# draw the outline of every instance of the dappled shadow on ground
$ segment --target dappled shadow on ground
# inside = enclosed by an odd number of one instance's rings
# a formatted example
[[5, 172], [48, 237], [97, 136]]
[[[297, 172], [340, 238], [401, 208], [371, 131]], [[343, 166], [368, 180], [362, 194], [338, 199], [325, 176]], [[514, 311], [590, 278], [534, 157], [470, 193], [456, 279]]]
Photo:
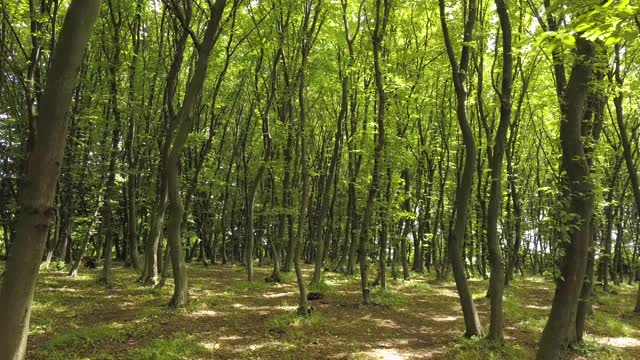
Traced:
[[[246, 282], [243, 268], [239, 266], [211, 266], [191, 265], [189, 269], [191, 303], [186, 308], [175, 310], [166, 306], [172, 291], [171, 280], [162, 290], [152, 290], [135, 283], [136, 276], [131, 269], [116, 268], [114, 288], [108, 289], [97, 283], [98, 270], [87, 270], [76, 279], [57, 272], [44, 272], [40, 278], [35, 296], [28, 359], [70, 359], [75, 358], [108, 359], [234, 359], [246, 358], [267, 359], [416, 359], [483, 358], [483, 353], [476, 353], [480, 345], [461, 341], [464, 327], [454, 283], [431, 281], [429, 275], [414, 275], [410, 281], [390, 281], [388, 291], [373, 291], [377, 306], [361, 306], [358, 278], [328, 273], [324, 275], [323, 300], [312, 302], [314, 310], [309, 318], [303, 320], [295, 316], [297, 291], [293, 274], [283, 274], [285, 283]], [[549, 311], [553, 284], [544, 278], [515, 279], [505, 296], [506, 336], [524, 358], [531, 356]], [[640, 352], [640, 319], [619, 309], [605, 293], [595, 299], [596, 314], [590, 322], [594, 330], [589, 336], [591, 354], [605, 353], [634, 359]], [[485, 297], [486, 281], [470, 280], [483, 325], [488, 321], [489, 301]], [[617, 296], [618, 301], [632, 300], [634, 288], [622, 288]], [[269, 268], [257, 268], [255, 279], [264, 279], [269, 273]], [[628, 316], [621, 329], [608, 320]]]

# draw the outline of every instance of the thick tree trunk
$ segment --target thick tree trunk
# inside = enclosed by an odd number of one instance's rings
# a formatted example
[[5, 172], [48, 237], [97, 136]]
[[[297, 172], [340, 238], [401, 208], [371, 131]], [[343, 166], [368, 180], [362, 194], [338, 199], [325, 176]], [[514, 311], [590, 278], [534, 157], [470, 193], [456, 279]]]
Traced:
[[562, 150], [562, 168], [566, 175], [564, 182], [564, 191], [569, 213], [575, 214], [576, 218], [572, 222], [569, 237], [561, 267], [561, 271], [548, 320], [543, 332], [537, 356], [538, 360], [550, 360], [559, 359], [561, 354], [567, 347], [571, 338], [570, 329], [575, 330], [575, 315], [587, 265], [589, 243], [592, 235], [590, 225], [594, 205], [592, 180], [589, 176], [590, 170], [585, 154], [585, 147], [582, 140], [582, 127], [592, 75], [592, 62], [595, 55], [594, 46], [589, 40], [577, 37], [577, 55], [563, 101], [560, 134]]
[[0, 291], [0, 360], [22, 360], [25, 355], [33, 293], [50, 223], [55, 211], [53, 206], [58, 179], [66, 141], [67, 124], [65, 116], [69, 108], [86, 47], [100, 8], [101, 0], [74, 0], [69, 5], [55, 50], [53, 54], [46, 87], [40, 101], [40, 116], [36, 122], [37, 131], [35, 135], [33, 146], [27, 158], [26, 165], [25, 181], [19, 193], [19, 204], [22, 211], [17, 215], [16, 230], [16, 241], [6, 265], [6, 270]]

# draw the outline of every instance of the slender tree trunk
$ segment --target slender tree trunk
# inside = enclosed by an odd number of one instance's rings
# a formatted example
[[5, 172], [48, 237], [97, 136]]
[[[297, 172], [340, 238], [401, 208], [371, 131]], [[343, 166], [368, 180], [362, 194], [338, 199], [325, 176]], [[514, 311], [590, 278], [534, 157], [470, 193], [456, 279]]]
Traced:
[[[290, 209], [292, 208], [291, 171], [292, 156], [291, 155], [294, 145], [294, 131], [292, 121], [293, 120], [289, 117], [287, 124], [287, 141], [284, 150], [284, 155], [285, 165], [282, 186], [282, 205], [284, 209]], [[296, 238], [293, 232], [293, 227], [294, 223], [292, 214], [286, 214], [287, 224], [287, 237], [288, 239], [287, 248], [283, 270], [285, 272], [290, 272], [296, 247]], [[288, 103], [290, 108], [292, 103]]]
[[[272, 105], [275, 99], [277, 77], [276, 72], [278, 62], [280, 58], [281, 50], [277, 50], [271, 71], [270, 80], [269, 96], [266, 103], [264, 111], [262, 113], [262, 131], [264, 152], [262, 162], [249, 187], [249, 191], [247, 195], [247, 227], [245, 236], [247, 237], [247, 247], [248, 253], [246, 257], [247, 261], [248, 282], [253, 282], [253, 265], [254, 231], [254, 205], [256, 192], [268, 163], [271, 159], [272, 153], [272, 140], [270, 130], [270, 114]], [[256, 70], [254, 85], [257, 94], [258, 93], [259, 75], [262, 63], [262, 52]]]
[[455, 220], [453, 230], [449, 235], [448, 244], [448, 255], [450, 259], [458, 293], [463, 312], [466, 328], [465, 337], [482, 336], [482, 330], [471, 292], [466, 279], [464, 260], [464, 251], [463, 246], [467, 222], [467, 210], [473, 184], [473, 176], [475, 171], [476, 151], [474, 136], [470, 126], [466, 106], [467, 100], [466, 77], [469, 66], [470, 45], [467, 44], [472, 41], [472, 35], [476, 19], [477, 6], [474, 0], [470, 0], [468, 4], [468, 16], [465, 23], [464, 32], [464, 42], [459, 65], [457, 64], [446, 24], [445, 5], [444, 0], [439, 0], [440, 16], [448, 56], [452, 70], [454, 84], [457, 100], [456, 112], [463, 139], [465, 150], [465, 158], [463, 172], [456, 191], [455, 206]]
[[[638, 179], [637, 170], [633, 158], [631, 147], [628, 136], [624, 119], [622, 102], [623, 100], [623, 94], [620, 92], [614, 99], [616, 123], [618, 127], [618, 131], [623, 148], [623, 153], [625, 162], [629, 175], [634, 197], [636, 208], [636, 214], [640, 209], [640, 184]], [[615, 75], [616, 83], [621, 87], [623, 83], [623, 79], [621, 74], [620, 51], [619, 46], [616, 46], [615, 55]], [[635, 312], [640, 312], [640, 288], [639, 286], [638, 295], [638, 301], [635, 307]]]
[[322, 231], [329, 204], [331, 189], [333, 183], [340, 159], [340, 151], [342, 139], [343, 124], [347, 114], [348, 102], [348, 77], [343, 76], [341, 83], [342, 92], [340, 109], [337, 122], [332, 154], [330, 162], [329, 169], [324, 181], [323, 191], [320, 198], [320, 203], [313, 233], [318, 245], [317, 251], [318, 251], [315, 261], [314, 271], [310, 286], [319, 284], [320, 283], [324, 257], [323, 255], [327, 246], [325, 239], [322, 235]]
[[174, 293], [170, 302], [172, 307], [180, 307], [188, 304], [188, 289], [186, 269], [181, 241], [181, 226], [184, 213], [184, 209], [180, 193], [180, 187], [178, 171], [178, 162], [190, 131], [197, 100], [201, 93], [205, 82], [209, 58], [217, 38], [219, 24], [226, 4], [226, 0], [216, 0], [211, 6], [211, 12], [205, 32], [203, 41], [197, 46], [198, 56], [192, 77], [189, 81], [182, 105], [176, 117], [177, 130], [168, 156], [167, 167], [167, 179], [169, 206], [169, 221], [167, 227], [168, 239], [171, 255], [171, 259], [174, 278]]
[[109, 74], [110, 94], [110, 107], [113, 118], [114, 126], [112, 130], [111, 145], [107, 180], [105, 186], [105, 196], [103, 208], [103, 219], [102, 223], [105, 241], [103, 270], [99, 281], [103, 283], [108, 287], [112, 287], [112, 252], [114, 232], [112, 228], [113, 216], [112, 205], [112, 201], [115, 195], [115, 190], [116, 164], [118, 156], [118, 151], [121, 135], [121, 114], [118, 97], [119, 89], [119, 83], [117, 78], [121, 52], [120, 35], [120, 31], [122, 23], [121, 9], [114, 7], [112, 0], [107, 1], [109, 11], [110, 23], [113, 33], [113, 57], [110, 61], [108, 66]]
[[503, 329], [504, 325], [503, 306], [502, 307], [504, 288], [504, 266], [497, 229], [498, 222], [501, 210], [503, 156], [507, 133], [510, 124], [511, 112], [512, 69], [513, 65], [511, 43], [511, 27], [507, 7], [504, 0], [495, 0], [502, 31], [503, 59], [502, 81], [500, 98], [501, 102], [500, 111], [500, 119], [490, 160], [491, 180], [489, 203], [487, 210], [487, 238], [491, 271], [489, 283], [489, 291], [491, 304], [490, 325], [488, 339], [501, 343], [504, 339]]
[[135, 154], [136, 152], [137, 118], [134, 104], [135, 102], [135, 93], [136, 71], [141, 45], [140, 33], [141, 31], [141, 11], [142, 4], [139, 0], [136, 5], [137, 10], [131, 30], [132, 33], [133, 51], [131, 63], [129, 67], [129, 92], [128, 96], [129, 106], [129, 119], [127, 136], [126, 157], [129, 170], [127, 178], [127, 195], [128, 201], [127, 224], [127, 236], [129, 247], [129, 260], [137, 272], [141, 272], [142, 268], [139, 257], [138, 250], [137, 215], [137, 206], [136, 175], [137, 163]]
[[374, 67], [375, 72], [374, 76], [378, 100], [376, 124], [377, 124], [377, 133], [374, 151], [374, 162], [372, 172], [372, 177], [362, 221], [360, 233], [359, 248], [360, 271], [361, 275], [361, 287], [363, 299], [363, 304], [367, 305], [372, 303], [371, 294], [368, 284], [368, 257], [367, 246], [374, 208], [374, 203], [379, 191], [380, 175], [380, 169], [382, 165], [385, 142], [385, 122], [386, 96], [381, 66], [381, 58], [382, 43], [389, 17], [390, 5], [390, 0], [384, 0], [384, 7], [381, 0], [376, 0], [376, 8], [375, 27], [371, 35], [371, 39], [373, 47]]

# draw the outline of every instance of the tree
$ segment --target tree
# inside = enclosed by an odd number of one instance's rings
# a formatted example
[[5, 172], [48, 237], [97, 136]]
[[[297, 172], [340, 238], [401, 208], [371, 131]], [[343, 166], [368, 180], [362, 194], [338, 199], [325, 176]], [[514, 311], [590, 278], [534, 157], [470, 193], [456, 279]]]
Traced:
[[560, 270], [560, 274], [549, 317], [544, 329], [537, 354], [537, 359], [558, 359], [562, 351], [569, 345], [572, 330], [576, 327], [571, 325], [575, 319], [580, 291], [582, 287], [586, 270], [588, 250], [591, 236], [591, 218], [593, 214], [593, 184], [590, 178], [590, 169], [585, 156], [585, 146], [582, 139], [582, 123], [585, 113], [587, 97], [593, 72], [593, 62], [595, 55], [594, 43], [578, 35], [576, 42], [576, 58], [563, 97], [562, 116], [560, 126], [560, 134], [562, 150], [562, 169], [565, 173], [563, 194], [568, 213], [571, 214], [571, 225]]
[[453, 233], [449, 233], [448, 246], [449, 256], [464, 316], [466, 329], [465, 336], [469, 337], [482, 335], [482, 330], [477, 312], [466, 279], [463, 252], [463, 244], [467, 223], [467, 210], [473, 183], [473, 174], [475, 169], [476, 151], [474, 136], [469, 123], [466, 105], [467, 99], [466, 79], [469, 67], [469, 61], [471, 49], [470, 43], [472, 39], [476, 18], [476, 2], [472, 0], [468, 2], [467, 16], [464, 28], [463, 43], [459, 66], [457, 63], [448, 29], [445, 10], [445, 0], [439, 0], [440, 18], [448, 57], [452, 71], [453, 80], [457, 102], [456, 111], [457, 117], [462, 134], [465, 150], [464, 168], [456, 190], [455, 211], [455, 222]]
[[504, 265], [497, 232], [498, 219], [500, 215], [502, 195], [502, 168], [504, 149], [511, 117], [512, 69], [513, 65], [512, 52], [511, 28], [507, 6], [503, 0], [496, 0], [496, 8], [500, 21], [502, 40], [503, 62], [501, 91], [500, 95], [500, 119], [493, 147], [489, 161], [491, 170], [491, 183], [488, 208], [487, 209], [487, 238], [491, 271], [489, 289], [489, 293], [491, 301], [491, 314], [488, 338], [498, 342], [503, 341], [503, 313], [502, 304], [504, 288]]
[[55, 211], [53, 206], [60, 169], [66, 143], [67, 122], [66, 115], [70, 105], [89, 38], [100, 8], [101, 0], [80, 1], [74, 0], [69, 6], [54, 52], [50, 69], [47, 75], [47, 83], [39, 107], [39, 114], [35, 123], [35, 132], [32, 147], [27, 159], [27, 165], [24, 182], [20, 190], [19, 202], [20, 212], [17, 222], [16, 234], [17, 240], [7, 264], [7, 271], [0, 289], [0, 313], [3, 320], [0, 326], [0, 344], [3, 359], [19, 360], [24, 358], [29, 327], [31, 304], [40, 263], [43, 252], [50, 223]]
[[[180, 237], [184, 210], [179, 189], [178, 162], [191, 128], [191, 123], [197, 99], [202, 91], [206, 77], [209, 61], [209, 57], [218, 38], [218, 30], [227, 0], [216, 0], [216, 2], [210, 5], [210, 15], [202, 42], [198, 42], [193, 33], [189, 28], [184, 28], [191, 36], [196, 45], [198, 57], [193, 74], [189, 81], [182, 104], [175, 118], [176, 129], [167, 158], [166, 170], [169, 205], [169, 221], [167, 227], [168, 236], [174, 280], [174, 293], [170, 302], [171, 306], [178, 307], [186, 305], [189, 299], [186, 269]], [[173, 7], [174, 15], [179, 18], [185, 27], [189, 24], [183, 22], [181, 9]]]

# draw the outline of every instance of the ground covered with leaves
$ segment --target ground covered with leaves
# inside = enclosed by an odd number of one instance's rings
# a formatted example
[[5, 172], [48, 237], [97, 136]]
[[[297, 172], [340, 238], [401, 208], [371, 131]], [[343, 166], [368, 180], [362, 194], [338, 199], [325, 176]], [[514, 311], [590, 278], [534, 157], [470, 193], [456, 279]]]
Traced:
[[[27, 359], [336, 359], [533, 359], [535, 347], [547, 317], [553, 292], [553, 281], [540, 277], [516, 278], [505, 295], [507, 345], [499, 348], [481, 339], [462, 340], [464, 326], [453, 282], [436, 282], [431, 275], [414, 275], [410, 281], [391, 280], [386, 291], [374, 290], [375, 306], [360, 306], [359, 278], [326, 272], [322, 285], [313, 290], [324, 293], [324, 298], [312, 302], [314, 310], [310, 317], [302, 319], [295, 316], [297, 290], [293, 274], [285, 274], [283, 285], [261, 281], [269, 274], [269, 268], [257, 268], [255, 283], [246, 282], [244, 269], [239, 266], [205, 266], [195, 264], [188, 267], [192, 300], [187, 308], [175, 310], [167, 306], [172, 290], [171, 281], [162, 290], [152, 290], [137, 284], [133, 270], [117, 268], [114, 273], [114, 288], [108, 289], [96, 281], [100, 271], [83, 269], [78, 277], [70, 278], [63, 271], [45, 270], [41, 272], [34, 300]], [[572, 354], [572, 359], [640, 359], [640, 315], [632, 313], [636, 287], [621, 284], [609, 293], [595, 292], [594, 315], [589, 319], [587, 343]], [[484, 325], [488, 324], [489, 301], [485, 298], [486, 280], [473, 279], [471, 285]]]

